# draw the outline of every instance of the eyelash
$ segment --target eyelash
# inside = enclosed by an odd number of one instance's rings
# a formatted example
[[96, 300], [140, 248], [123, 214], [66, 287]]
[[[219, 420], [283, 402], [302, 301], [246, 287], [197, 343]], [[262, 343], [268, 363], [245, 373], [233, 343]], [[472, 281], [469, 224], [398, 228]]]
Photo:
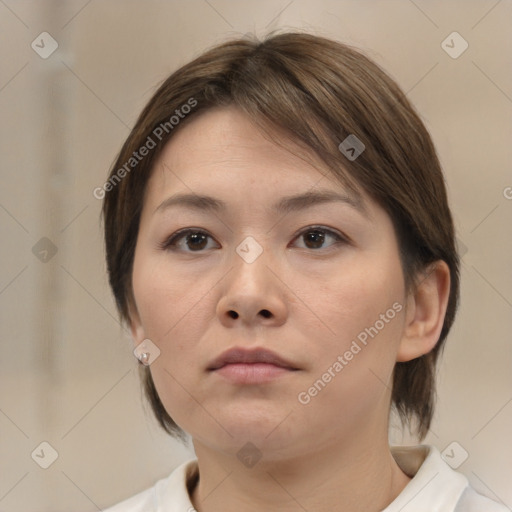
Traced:
[[[180, 240], [184, 238], [189, 234], [201, 234], [212, 238], [207, 232], [201, 229], [186, 228], [181, 230], [180, 230], [172, 235], [163, 242], [159, 244], [160, 249], [168, 251], [180, 251], [176, 247], [176, 243]], [[294, 237], [294, 240], [299, 238], [304, 235], [311, 232], [319, 232], [325, 235], [330, 235], [335, 239], [335, 243], [330, 246], [330, 247], [342, 244], [348, 244], [349, 240], [340, 234], [330, 229], [320, 226], [309, 226], [303, 230]], [[204, 250], [193, 251], [190, 250], [186, 251], [182, 251], [191, 254], [205, 252]], [[309, 249], [315, 252], [320, 252], [323, 248], [318, 249]]]

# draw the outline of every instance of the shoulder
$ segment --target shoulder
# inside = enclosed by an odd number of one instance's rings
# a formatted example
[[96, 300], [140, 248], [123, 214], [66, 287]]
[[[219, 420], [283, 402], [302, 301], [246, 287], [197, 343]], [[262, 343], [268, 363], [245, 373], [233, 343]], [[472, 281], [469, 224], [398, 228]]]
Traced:
[[155, 491], [159, 481], [155, 486], [142, 492], [111, 507], [103, 510], [103, 512], [156, 512], [155, 495]]
[[159, 512], [163, 510], [171, 512], [177, 511], [186, 512], [193, 509], [189, 496], [188, 490], [188, 486], [197, 472], [197, 460], [193, 459], [185, 462], [179, 466], [168, 476], [156, 482], [152, 487], [141, 492], [107, 509], [102, 512]]
[[460, 498], [456, 508], [454, 512], [510, 512], [510, 509], [504, 505], [496, 502], [476, 492], [472, 487], [468, 486], [464, 491]]
[[510, 512], [508, 508], [476, 492], [471, 486], [466, 476], [452, 469], [435, 446], [429, 445], [420, 445], [416, 446], [399, 446], [391, 447], [391, 453], [402, 470], [412, 478], [400, 494], [383, 512], [429, 512], [436, 510], [447, 512]]

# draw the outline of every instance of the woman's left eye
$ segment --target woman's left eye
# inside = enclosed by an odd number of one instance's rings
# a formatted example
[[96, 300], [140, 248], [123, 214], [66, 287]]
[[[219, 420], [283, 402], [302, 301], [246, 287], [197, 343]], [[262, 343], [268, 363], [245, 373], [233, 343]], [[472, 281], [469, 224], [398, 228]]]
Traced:
[[347, 243], [346, 238], [331, 230], [325, 228], [319, 227], [310, 227], [300, 233], [296, 239], [303, 239], [305, 243], [305, 248], [310, 249], [321, 249], [325, 247], [323, 244], [328, 237], [334, 239], [334, 243], [330, 244], [331, 246], [336, 244]]

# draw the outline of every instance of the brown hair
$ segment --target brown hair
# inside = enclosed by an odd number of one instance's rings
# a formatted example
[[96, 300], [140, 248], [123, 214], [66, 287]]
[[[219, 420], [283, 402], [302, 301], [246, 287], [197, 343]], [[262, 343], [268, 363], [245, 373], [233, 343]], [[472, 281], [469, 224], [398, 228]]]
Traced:
[[[441, 334], [435, 348], [427, 354], [408, 362], [396, 362], [393, 377], [392, 402], [403, 423], [411, 427], [414, 417], [420, 441], [426, 436], [432, 420], [434, 408], [436, 362], [455, 317], [459, 299], [459, 258], [457, 253], [453, 223], [440, 164], [430, 137], [418, 115], [398, 86], [380, 67], [359, 51], [341, 43], [311, 34], [294, 32], [270, 35], [261, 42], [252, 37], [228, 41], [212, 48], [171, 74], [161, 85], [145, 107], [124, 144], [111, 170], [103, 205], [107, 267], [110, 283], [122, 321], [129, 322], [131, 308], [135, 305], [131, 281], [133, 261], [145, 188], [158, 155], [173, 134], [199, 113], [216, 106], [233, 105], [245, 112], [264, 130], [277, 126], [289, 135], [290, 139], [318, 155], [328, 166], [336, 178], [357, 195], [359, 186], [388, 213], [396, 231], [407, 293], [413, 291], [421, 273], [437, 260], [444, 260], [450, 268], [450, 294]], [[160, 424], [167, 432], [183, 439], [183, 432], [167, 413], [158, 397], [149, 368], [142, 366], [145, 393]], [[338, 146], [351, 133], [364, 143], [365, 150], [354, 160], [343, 155]], [[134, 154], [151, 139], [155, 146], [142, 158], [135, 160]], [[127, 169], [127, 161], [133, 169]]]

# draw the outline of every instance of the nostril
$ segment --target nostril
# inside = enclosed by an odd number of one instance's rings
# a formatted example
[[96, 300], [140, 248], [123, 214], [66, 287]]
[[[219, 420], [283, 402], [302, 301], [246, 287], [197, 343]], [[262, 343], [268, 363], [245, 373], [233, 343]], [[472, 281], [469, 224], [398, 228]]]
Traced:
[[232, 310], [228, 312], [228, 313], [230, 317], [235, 319], [238, 318], [238, 313], [236, 313], [236, 312]]
[[267, 310], [265, 309], [261, 311], [261, 313], [265, 318], [269, 318], [271, 315], [271, 313]]

